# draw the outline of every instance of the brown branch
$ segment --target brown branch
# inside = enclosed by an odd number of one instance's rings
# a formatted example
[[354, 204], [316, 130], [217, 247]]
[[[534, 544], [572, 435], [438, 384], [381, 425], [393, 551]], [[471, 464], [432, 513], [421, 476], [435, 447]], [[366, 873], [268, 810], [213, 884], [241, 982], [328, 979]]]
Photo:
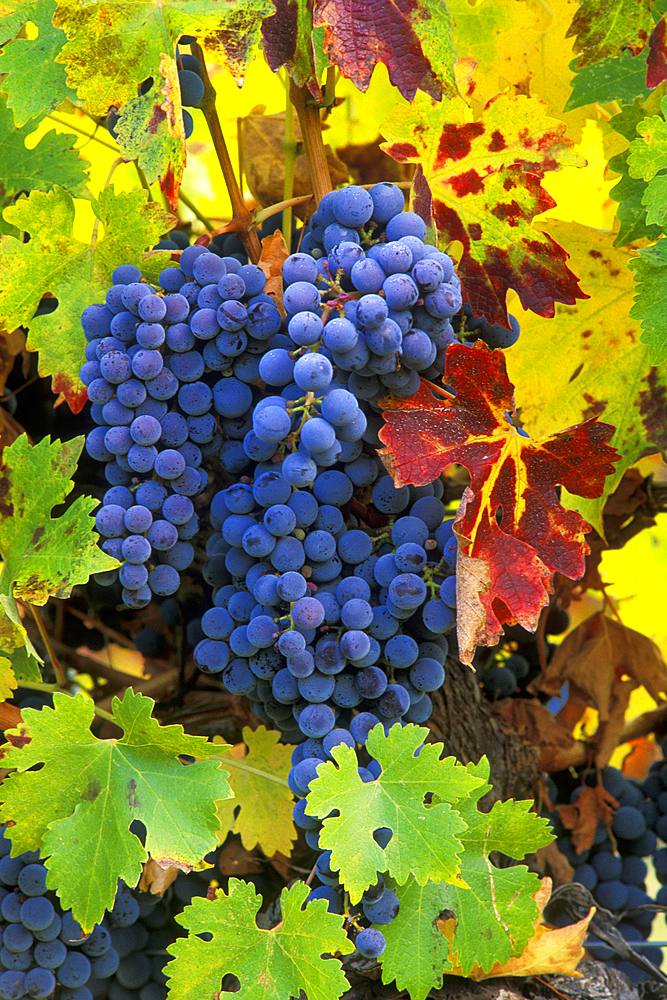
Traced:
[[323, 141], [320, 118], [320, 110], [313, 102], [307, 87], [300, 88], [290, 79], [290, 99], [297, 114], [301, 131], [305, 154], [307, 159], [315, 198], [318, 204], [325, 195], [333, 189]]

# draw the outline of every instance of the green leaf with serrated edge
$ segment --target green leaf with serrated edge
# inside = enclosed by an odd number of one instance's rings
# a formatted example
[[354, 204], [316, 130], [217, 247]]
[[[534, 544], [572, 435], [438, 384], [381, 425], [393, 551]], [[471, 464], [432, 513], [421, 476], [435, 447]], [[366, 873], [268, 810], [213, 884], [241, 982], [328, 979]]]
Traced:
[[[325, 818], [319, 841], [322, 848], [332, 850], [331, 868], [340, 871], [340, 877], [353, 903], [357, 903], [365, 889], [376, 881], [377, 873], [386, 871], [401, 885], [412, 874], [419, 883], [457, 880], [460, 863], [460, 836], [466, 827], [453, 805], [466, 796], [481, 782], [452, 757], [440, 760], [443, 744], [425, 744], [416, 758], [414, 753], [428, 734], [427, 729], [409, 724], [402, 728], [394, 725], [386, 737], [380, 725], [371, 730], [366, 747], [382, 768], [380, 779], [364, 784], [358, 773], [356, 750], [344, 745], [334, 748], [332, 754], [336, 762], [318, 768], [318, 776], [309, 787], [307, 814]], [[384, 850], [373, 839], [373, 830], [390, 827], [394, 835]], [[441, 801], [437, 805], [424, 806], [424, 796], [435, 793]], [[328, 816], [336, 809], [341, 815]]]
[[451, 968], [449, 957], [449, 944], [437, 925], [436, 920], [448, 904], [448, 885], [429, 882], [422, 887], [411, 877], [404, 885], [393, 887], [400, 901], [399, 913], [390, 924], [379, 927], [387, 942], [385, 950], [379, 960], [382, 965], [382, 980], [387, 983], [395, 979], [398, 989], [407, 991], [412, 1000], [425, 1000], [431, 989], [442, 986], [444, 972]]
[[597, 0], [582, 0], [566, 34], [567, 38], [577, 36], [576, 47], [580, 54], [576, 68], [582, 69], [609, 57], [619, 55], [624, 50], [636, 55], [642, 52], [654, 27], [654, 21], [651, 15], [650, 0], [610, 0], [602, 4]]
[[630, 261], [628, 265], [635, 277], [636, 290], [633, 305], [630, 311], [630, 316], [641, 321], [642, 328], [641, 342], [650, 346], [650, 363], [657, 366], [667, 360], [667, 239], [660, 239], [656, 245], [638, 250], [639, 257]]
[[[624, 104], [629, 104], [637, 97], [644, 100], [648, 93], [646, 86], [646, 60], [644, 56], [633, 56], [623, 50], [620, 55], [603, 60], [576, 73], [571, 83], [571, 93], [563, 109], [566, 112], [595, 103], [603, 104], [617, 101]], [[573, 60], [569, 68], [574, 71], [577, 60]]]
[[56, 0], [41, 0], [26, 6], [25, 21], [30, 20], [39, 30], [35, 39], [16, 38], [4, 46], [0, 58], [0, 74], [6, 74], [0, 88], [8, 97], [8, 106], [12, 109], [16, 126], [22, 126], [31, 119], [53, 110], [67, 98], [76, 103], [76, 94], [67, 85], [65, 67], [54, 61], [67, 40], [65, 33], [52, 25], [52, 18], [57, 6]]
[[[13, 650], [24, 648], [31, 657], [41, 662], [40, 658], [30, 640], [21, 620], [15, 599], [7, 594], [0, 593], [0, 651], [7, 655], [11, 655]], [[0, 572], [3, 566], [0, 562]]]
[[644, 194], [642, 200], [646, 208], [646, 218], [648, 224], [654, 224], [664, 227], [665, 220], [667, 216], [667, 174], [660, 174], [649, 181], [647, 189]]
[[[57, 183], [74, 196], [84, 196], [87, 180], [86, 173], [90, 165], [79, 157], [78, 152], [74, 149], [75, 137], [52, 131], [43, 136], [34, 148], [28, 149], [25, 143], [27, 136], [34, 130], [33, 125], [18, 129], [14, 126], [11, 113], [6, 106], [4, 99], [0, 98], [0, 215], [5, 207], [12, 204], [19, 192], [36, 190], [44, 192], [52, 190]], [[20, 235], [17, 228], [0, 218], [0, 234]]]
[[[249, 852], [258, 844], [266, 856], [271, 857], [278, 851], [286, 855], [291, 853], [296, 834], [292, 817], [294, 802], [287, 780], [291, 767], [291, 746], [278, 743], [280, 733], [260, 727], [254, 731], [247, 727], [243, 729], [243, 739], [249, 751], [244, 758], [235, 758], [228, 752], [220, 757], [230, 772], [228, 780], [235, 799], [219, 802], [217, 809], [220, 826], [218, 838], [221, 844], [229, 832], [240, 834], [243, 847]], [[238, 815], [234, 815], [238, 807]]]
[[[141, 864], [150, 856], [160, 864], [177, 866], [187, 871], [207, 867], [201, 859], [217, 845], [215, 801], [232, 794], [218, 762], [203, 760], [221, 749], [204, 738], [185, 735], [181, 726], [162, 726], [150, 715], [155, 702], [127, 688], [122, 701], [114, 697], [113, 718], [125, 734], [119, 739], [98, 740], [90, 731], [95, 704], [79, 694], [74, 699], [56, 692], [53, 709], [24, 709], [22, 726], [5, 734], [11, 746], [4, 749], [3, 765], [17, 770], [3, 783], [2, 821], [12, 821], [12, 849], [15, 854], [39, 848], [47, 859], [47, 885], [58, 893], [64, 909], [69, 909], [87, 932], [113, 904], [119, 877], [132, 887], [141, 876]], [[146, 826], [145, 848], [128, 827], [136, 819]], [[185, 767], [177, 756], [190, 755], [200, 760]], [[41, 763], [40, 771], [28, 770]]]
[[40, 682], [42, 678], [38, 660], [32, 655], [24, 645], [11, 653], [9, 657], [13, 671], [19, 683], [24, 681], [35, 682]]
[[[464, 975], [468, 975], [475, 963], [487, 972], [495, 962], [505, 963], [510, 957], [521, 954], [532, 935], [539, 912], [533, 896], [540, 888], [540, 878], [523, 865], [499, 869], [490, 860], [491, 852], [498, 851], [518, 861], [554, 840], [547, 821], [529, 810], [534, 806], [532, 800], [516, 800], [497, 801], [487, 814], [478, 809], [478, 800], [492, 787], [487, 784], [478, 788], [457, 806], [468, 828], [461, 838], [464, 849], [461, 862], [461, 875], [466, 885], [451, 885], [446, 888], [445, 907], [454, 911], [456, 924], [451, 950]], [[477, 765], [467, 764], [468, 770], [483, 780], [488, 780], [490, 769], [488, 758], [482, 758]]]
[[[155, 203], [148, 202], [145, 190], [117, 194], [108, 187], [91, 206], [104, 227], [104, 236], [100, 239], [94, 234], [91, 244], [81, 242], [73, 233], [75, 212], [72, 197], [57, 185], [51, 193], [36, 192], [5, 209], [4, 218], [32, 237], [27, 244], [6, 236], [0, 242], [0, 270], [4, 278], [0, 291], [0, 334], [24, 325], [29, 328], [28, 349], [40, 351], [39, 370], [42, 376], [53, 375], [53, 392], [63, 392], [72, 410], [79, 413], [87, 399], [86, 389], [79, 380], [79, 370], [85, 359], [85, 341], [80, 324], [81, 313], [89, 304], [104, 302], [114, 267], [122, 263], [133, 263], [141, 268], [143, 251], [152, 246], [173, 223], [173, 218]], [[41, 297], [49, 291], [59, 300], [58, 308], [50, 315], [34, 316]]]
[[620, 179], [609, 192], [611, 198], [619, 203], [616, 215], [619, 224], [619, 228], [613, 243], [614, 247], [622, 247], [641, 239], [656, 240], [661, 233], [661, 227], [656, 225], [648, 225], [646, 208], [643, 199], [648, 186], [645, 181], [629, 177], [627, 162], [629, 152], [625, 151], [612, 157], [608, 163], [609, 169], [621, 175]]
[[87, 582], [91, 574], [118, 567], [118, 562], [100, 549], [90, 514], [100, 503], [96, 498], [82, 496], [76, 499], [59, 518], [51, 519], [52, 508], [62, 503], [74, 485], [70, 479], [82, 450], [84, 439], [80, 437], [64, 443], [46, 438], [33, 447], [24, 434], [3, 451], [0, 467], [0, 509], [3, 515], [0, 521], [0, 551], [3, 561], [0, 589], [2, 593], [39, 605], [45, 604], [49, 596], [64, 598], [69, 596], [74, 585]]
[[[349, 953], [355, 949], [342, 930], [342, 917], [327, 912], [325, 900], [315, 900], [303, 908], [310, 889], [301, 881], [281, 892], [282, 923], [272, 930], [260, 930], [256, 924], [256, 916], [263, 903], [250, 884], [230, 877], [227, 894], [219, 891], [215, 900], [196, 898], [175, 919], [191, 933], [168, 946], [169, 953], [176, 957], [166, 965], [170, 1000], [200, 1000], [218, 995], [223, 976], [228, 973], [236, 975], [240, 981], [240, 990], [234, 994], [239, 1000], [287, 1000], [305, 991], [309, 1000], [336, 1000], [350, 987], [338, 959], [322, 956]], [[211, 940], [206, 942], [195, 936], [202, 933], [211, 934]]]
[[667, 168], [667, 123], [664, 116], [667, 112], [667, 97], [663, 97], [661, 104], [662, 115], [651, 115], [636, 124], [637, 137], [630, 144], [630, 154], [628, 160], [628, 165], [631, 176], [649, 181], [661, 170]]

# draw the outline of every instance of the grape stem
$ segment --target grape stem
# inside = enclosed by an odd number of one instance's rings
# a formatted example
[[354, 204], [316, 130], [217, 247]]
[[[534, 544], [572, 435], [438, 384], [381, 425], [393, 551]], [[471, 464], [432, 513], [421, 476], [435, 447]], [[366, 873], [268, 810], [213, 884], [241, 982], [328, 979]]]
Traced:
[[253, 227], [253, 217], [245, 203], [235, 175], [216, 109], [216, 93], [208, 74], [203, 49], [195, 42], [191, 47], [192, 54], [200, 61], [202, 68], [202, 79], [205, 89], [204, 96], [199, 106], [205, 117], [231, 201], [234, 221], [239, 227], [238, 232], [251, 262], [257, 264], [261, 255], [261, 249], [258, 237]]
[[[297, 150], [294, 126], [294, 109], [287, 90], [284, 140], [283, 138], [284, 167], [283, 200], [288, 203], [293, 197], [295, 164], [297, 156]], [[283, 235], [287, 247], [291, 249], [292, 218], [293, 216], [291, 204], [287, 204], [283, 211], [282, 227]]]

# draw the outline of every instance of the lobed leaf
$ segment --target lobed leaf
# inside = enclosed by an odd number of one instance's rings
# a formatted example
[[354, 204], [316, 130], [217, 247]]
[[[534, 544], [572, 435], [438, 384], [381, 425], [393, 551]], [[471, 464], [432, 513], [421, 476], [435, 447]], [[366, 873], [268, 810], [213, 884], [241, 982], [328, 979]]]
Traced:
[[[52, 18], [57, 6], [56, 0], [38, 0], [28, 5], [24, 3], [20, 4], [12, 26], [15, 31], [20, 25], [16, 22], [30, 20], [38, 31], [36, 39], [16, 38], [4, 45], [0, 57], [0, 74], [5, 74], [0, 87], [7, 96], [7, 104], [13, 111], [15, 125], [20, 128], [32, 119], [54, 110], [66, 99], [76, 101], [76, 94], [67, 85], [65, 67], [54, 61], [67, 40], [64, 32], [52, 25]], [[66, 136], [58, 136], [59, 139], [72, 139]], [[27, 183], [24, 188], [33, 189]]]
[[[104, 301], [113, 269], [120, 263], [133, 263], [141, 268], [141, 255], [174, 221], [156, 203], [148, 201], [144, 190], [118, 194], [111, 188], [105, 189], [93, 204], [95, 214], [104, 227], [104, 236], [99, 240], [94, 232], [90, 245], [74, 237], [74, 205], [71, 195], [57, 185], [49, 193], [33, 191], [30, 196], [5, 209], [4, 215], [7, 222], [30, 234], [30, 242], [24, 243], [11, 237], [3, 237], [0, 246], [0, 265], [4, 278], [0, 293], [0, 334], [10, 332], [20, 324], [29, 328], [28, 349], [40, 351], [39, 370], [42, 376], [53, 375], [53, 392], [62, 392], [75, 414], [82, 409], [87, 399], [86, 389], [79, 380], [79, 370], [85, 359], [85, 343], [80, 324], [81, 314], [88, 305]], [[42, 295], [51, 292], [58, 300], [58, 308], [50, 315], [34, 316]]]
[[258, 844], [267, 857], [271, 857], [277, 852], [287, 855], [291, 854], [296, 834], [292, 817], [294, 801], [287, 780], [291, 767], [291, 746], [278, 743], [280, 733], [260, 727], [254, 731], [245, 726], [243, 732], [243, 739], [248, 748], [245, 756], [239, 757], [234, 748], [230, 748], [221, 758], [230, 770], [228, 781], [234, 795], [234, 799], [218, 802], [217, 809], [219, 823], [218, 840], [222, 844], [229, 832], [239, 833], [245, 851], [252, 851]]
[[[649, 93], [646, 83], [646, 59], [642, 56], [633, 55], [623, 50], [619, 55], [612, 56], [577, 72], [572, 82], [571, 93], [563, 111], [572, 110], [596, 103], [609, 103], [616, 101], [625, 105], [631, 104], [635, 98], [645, 99]], [[576, 59], [570, 66], [574, 70]]]
[[609, 442], [622, 454], [613, 474], [607, 477], [600, 499], [585, 499], [562, 492], [561, 503], [583, 515], [599, 532], [603, 533], [601, 512], [607, 497], [615, 490], [625, 471], [643, 455], [667, 448], [667, 431], [664, 418], [667, 378], [664, 368], [650, 365], [648, 345], [640, 342], [641, 324], [630, 315], [633, 295], [637, 289], [627, 264], [634, 258], [629, 250], [612, 247], [613, 234], [551, 219], [545, 226], [558, 238], [567, 238], [576, 267], [585, 277], [585, 286], [592, 298], [573, 307], [558, 307], [557, 323], [552, 323], [528, 313], [518, 312], [521, 325], [520, 349], [506, 351], [508, 372], [521, 403], [521, 423], [534, 436], [548, 435], [560, 428], [598, 415], [617, 428]]
[[[319, 845], [332, 851], [331, 868], [340, 871], [340, 878], [353, 903], [358, 902], [364, 890], [376, 881], [378, 872], [387, 872], [401, 885], [412, 875], [421, 886], [428, 881], [458, 881], [460, 837], [465, 828], [457, 811], [459, 801], [481, 782], [453, 758], [440, 759], [443, 744], [427, 744], [415, 755], [428, 730], [408, 724], [403, 728], [394, 725], [386, 737], [379, 725], [368, 736], [367, 749], [382, 767], [382, 774], [375, 781], [364, 784], [359, 776], [356, 752], [343, 744], [332, 751], [335, 761], [321, 766], [308, 794], [308, 813], [324, 819]], [[385, 849], [380, 848], [373, 837], [373, 831], [385, 827], [391, 828], [393, 836]], [[438, 805], [424, 805], [424, 797], [430, 793], [438, 796]], [[336, 809], [341, 815], [329, 816]]]
[[[214, 801], [232, 795], [218, 762], [202, 761], [220, 749], [203, 738], [185, 735], [181, 726], [162, 726], [150, 715], [155, 702], [127, 688], [122, 699], [114, 698], [112, 715], [124, 734], [120, 739], [98, 740], [89, 729], [95, 712], [92, 700], [55, 693], [53, 709], [24, 709], [22, 726], [6, 733], [10, 745], [3, 748], [3, 764], [15, 770], [3, 784], [2, 821], [12, 821], [12, 848], [15, 854], [40, 848], [48, 870], [47, 885], [58, 893], [64, 909], [69, 909], [87, 932], [112, 907], [119, 877], [133, 887], [149, 854], [161, 867], [174, 866], [187, 871], [207, 867], [201, 859], [216, 846], [217, 820]], [[145, 848], [129, 826], [137, 819], [146, 827]], [[190, 755], [200, 760], [185, 767], [178, 755]]]
[[89, 166], [79, 155], [74, 146], [75, 136], [47, 132], [31, 150], [26, 145], [26, 140], [34, 129], [34, 125], [18, 128], [13, 123], [12, 116], [4, 100], [0, 99], [0, 234], [10, 234], [18, 238], [20, 230], [1, 218], [3, 209], [12, 204], [22, 192], [26, 190], [48, 192], [58, 185], [76, 197], [84, 196]]
[[397, 106], [381, 130], [387, 140], [381, 148], [400, 163], [417, 163], [416, 188], [425, 181], [430, 193], [430, 210], [440, 246], [457, 239], [464, 247], [458, 270], [474, 314], [509, 327], [506, 305], [507, 290], [514, 288], [525, 307], [543, 316], [553, 316], [555, 300], [572, 304], [584, 296], [573, 273], [564, 265], [568, 255], [556, 242], [532, 226], [533, 218], [556, 204], [540, 184], [546, 172], [567, 165], [581, 166], [584, 162], [565, 137], [565, 124], [545, 116], [545, 102], [522, 96], [500, 94], [488, 102], [476, 122], [462, 98], [443, 100], [439, 105], [420, 95], [411, 106]]
[[382, 402], [386, 423], [379, 435], [385, 446], [381, 456], [398, 485], [431, 483], [447, 465], [456, 462], [468, 468], [472, 486], [464, 494], [456, 524], [460, 542], [460, 566], [457, 572], [458, 639], [461, 658], [469, 663], [477, 644], [494, 645], [502, 634], [502, 623], [516, 621], [534, 632], [541, 608], [547, 604], [551, 577], [555, 571], [575, 580], [583, 574], [588, 547], [584, 537], [589, 525], [576, 513], [562, 508], [555, 489], [557, 484], [589, 499], [599, 495], [619, 456], [606, 443], [615, 428], [592, 419], [543, 437], [522, 437], [510, 421], [515, 411], [513, 387], [508, 378], [504, 352], [490, 350], [479, 340], [473, 347], [457, 344], [448, 349], [444, 382], [457, 393], [454, 399], [435, 398], [425, 384], [409, 401], [387, 396]]
[[[628, 265], [634, 274], [636, 286], [634, 302], [629, 315], [634, 319], [641, 320], [642, 328], [641, 342], [649, 346], [649, 360], [651, 365], [659, 365], [667, 360], [667, 240], [661, 239], [654, 246], [638, 249], [638, 257], [630, 261]], [[663, 203], [667, 213], [667, 191]]]
[[[326, 900], [315, 900], [304, 906], [309, 890], [302, 881], [281, 892], [282, 923], [270, 930], [260, 930], [255, 923], [263, 899], [256, 895], [253, 885], [230, 877], [227, 894], [219, 890], [214, 900], [195, 898], [176, 919], [190, 932], [187, 938], [178, 938], [168, 949], [175, 959], [167, 965], [170, 1000], [199, 1000], [219, 994], [223, 976], [231, 972], [240, 980], [239, 1000], [286, 1000], [307, 991], [308, 1000], [337, 1000], [349, 986], [338, 959], [330, 957], [339, 953], [347, 954], [354, 950], [342, 928], [342, 917], [326, 912]], [[211, 939], [204, 942], [198, 935], [204, 933]]]
[[634, 55], [642, 52], [654, 27], [650, 0], [642, 0], [638, 3], [633, 0], [615, 0], [602, 4], [594, 0], [583, 0], [574, 16], [566, 37], [576, 36], [576, 44], [580, 54], [577, 68], [582, 69], [611, 56], [619, 56], [624, 50]]

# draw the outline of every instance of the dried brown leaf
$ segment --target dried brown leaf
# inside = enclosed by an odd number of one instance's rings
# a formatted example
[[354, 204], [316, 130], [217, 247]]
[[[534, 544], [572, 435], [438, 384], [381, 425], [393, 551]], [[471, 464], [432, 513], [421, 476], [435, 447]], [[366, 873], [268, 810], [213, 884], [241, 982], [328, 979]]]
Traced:
[[162, 896], [168, 887], [173, 883], [180, 873], [181, 869], [170, 865], [165, 868], [160, 865], [153, 859], [149, 858], [143, 868], [142, 876], [139, 885], [139, 889], [145, 892], [149, 892], [154, 895]]
[[274, 301], [282, 317], [287, 314], [283, 304], [283, 288], [282, 267], [290, 252], [285, 242], [282, 232], [278, 230], [269, 236], [262, 240], [262, 250], [258, 265], [264, 273], [266, 278], [265, 294], [269, 295]]
[[551, 772], [556, 769], [553, 765], [560, 757], [560, 751], [572, 748], [576, 742], [568, 728], [562, 725], [539, 701], [520, 698], [509, 698], [500, 706], [498, 714], [505, 720], [524, 742], [540, 749], [540, 765], [543, 771]]
[[597, 785], [593, 787], [585, 786], [574, 803], [560, 805], [556, 807], [564, 826], [571, 831], [571, 840], [577, 854], [581, 854], [592, 846], [599, 820], [609, 827], [612, 821], [614, 812], [620, 803], [601, 785]]
[[559, 849], [555, 841], [536, 851], [536, 860], [540, 874], [551, 877], [555, 887], [572, 882], [574, 872], [574, 868]]

